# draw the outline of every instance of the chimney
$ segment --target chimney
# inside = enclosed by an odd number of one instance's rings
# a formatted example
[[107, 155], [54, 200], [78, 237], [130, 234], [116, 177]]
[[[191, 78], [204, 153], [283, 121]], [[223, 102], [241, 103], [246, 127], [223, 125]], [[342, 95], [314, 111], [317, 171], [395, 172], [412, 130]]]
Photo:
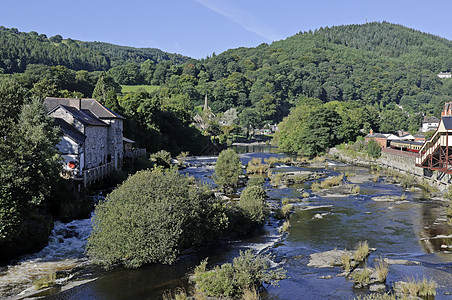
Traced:
[[372, 137], [373, 133], [373, 129], [370, 129], [369, 135], [370, 134]]

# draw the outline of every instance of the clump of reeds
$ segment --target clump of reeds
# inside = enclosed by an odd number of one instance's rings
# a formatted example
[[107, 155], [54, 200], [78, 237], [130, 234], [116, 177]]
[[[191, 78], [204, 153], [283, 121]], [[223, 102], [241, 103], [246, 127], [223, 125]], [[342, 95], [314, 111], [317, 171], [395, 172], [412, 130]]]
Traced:
[[289, 220], [285, 220], [281, 227], [279, 228], [279, 232], [281, 233], [288, 232], [290, 228], [291, 227], [290, 222]]
[[388, 265], [381, 256], [376, 260], [376, 264], [377, 263], [375, 268], [377, 276], [377, 279], [381, 282], [385, 282], [388, 272]]
[[419, 281], [412, 278], [410, 278], [403, 284], [401, 289], [402, 293], [411, 295], [412, 296], [418, 296], [425, 297], [432, 296], [436, 295], [436, 289], [438, 285], [437, 284], [434, 280], [428, 279], [424, 277], [422, 281]]
[[341, 262], [344, 270], [348, 272], [350, 269], [350, 259], [351, 259], [349, 254], [347, 253], [346, 253], [341, 256]]
[[362, 242], [360, 241], [357, 246], [357, 248], [354, 254], [354, 257], [355, 261], [360, 262], [364, 260], [369, 254], [370, 250], [369, 251], [369, 246], [367, 241]]
[[288, 218], [290, 214], [293, 209], [293, 205], [291, 204], [287, 204], [283, 206], [276, 211], [275, 216], [278, 219], [284, 219]]
[[247, 174], [264, 174], [268, 172], [269, 166], [268, 164], [263, 164], [260, 158], [254, 158], [250, 161], [248, 162], [247, 169]]
[[368, 285], [370, 281], [370, 277], [372, 273], [372, 271], [366, 267], [361, 271], [356, 271], [352, 273], [352, 278], [358, 287], [359, 286], [364, 286]]

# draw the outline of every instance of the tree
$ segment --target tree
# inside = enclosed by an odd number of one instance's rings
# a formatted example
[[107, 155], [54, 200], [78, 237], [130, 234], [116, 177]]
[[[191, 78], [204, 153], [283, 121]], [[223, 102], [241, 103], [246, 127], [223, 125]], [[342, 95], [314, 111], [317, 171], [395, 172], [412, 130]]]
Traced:
[[368, 143], [366, 148], [368, 155], [375, 159], [379, 158], [381, 155], [381, 147], [374, 139], [370, 139]]
[[[121, 87], [115, 82], [113, 78], [109, 76], [104, 72], [99, 76], [99, 77], [93, 92], [92, 97], [101, 103], [105, 103], [107, 100], [109, 93], [110, 92], [118, 93], [121, 92]], [[111, 96], [113, 94], [111, 93], [110, 93]]]
[[11, 240], [19, 234], [22, 221], [31, 213], [35, 213], [40, 208], [45, 208], [53, 186], [59, 177], [61, 166], [61, 157], [56, 147], [60, 139], [59, 129], [54, 126], [53, 119], [47, 116], [40, 100], [35, 99], [29, 104], [24, 104], [16, 121], [9, 132], [0, 141], [0, 242]]
[[215, 166], [215, 170], [214, 179], [216, 184], [222, 189], [226, 191], [230, 191], [236, 188], [239, 181], [239, 177], [242, 173], [242, 166], [238, 154], [232, 149], [226, 149], [221, 152], [218, 157], [217, 162]]
[[218, 234], [227, 226], [228, 222], [222, 207], [215, 199], [212, 192], [205, 187], [194, 183], [192, 179], [181, 175], [175, 169], [166, 169], [156, 168], [152, 170], [140, 171], [130, 177], [96, 206], [93, 224], [93, 231], [88, 239], [87, 250], [88, 255], [107, 267], [119, 263], [127, 267], [137, 267], [149, 263], [164, 263], [169, 264], [174, 262], [180, 250], [184, 249], [193, 245], [198, 245]]
[[264, 190], [261, 186], [254, 185], [244, 189], [240, 197], [239, 206], [244, 216], [252, 222], [258, 224], [262, 224], [267, 214], [266, 206], [265, 201], [266, 194]]
[[295, 110], [290, 113], [279, 125], [280, 129], [277, 138], [280, 149], [284, 151], [297, 152], [304, 155], [313, 156], [325, 152], [328, 148], [337, 144], [340, 140], [341, 135], [340, 130], [342, 121], [338, 113], [324, 105], [320, 103], [318, 99], [310, 98], [306, 98], [300, 103]]

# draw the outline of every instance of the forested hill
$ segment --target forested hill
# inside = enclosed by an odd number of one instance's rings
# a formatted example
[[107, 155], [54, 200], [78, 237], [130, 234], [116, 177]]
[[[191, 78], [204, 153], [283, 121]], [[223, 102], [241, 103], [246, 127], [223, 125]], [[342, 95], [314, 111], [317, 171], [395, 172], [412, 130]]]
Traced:
[[205, 70], [212, 82], [213, 108], [223, 111], [232, 106], [254, 107], [260, 115], [271, 120], [279, 120], [286, 114], [292, 102], [301, 96], [318, 98], [324, 102], [336, 101], [360, 101], [365, 105], [370, 105], [379, 110], [393, 109], [394, 104], [402, 105], [407, 112], [438, 113], [447, 97], [452, 95], [452, 84], [437, 77], [438, 72], [452, 70], [452, 42], [442, 38], [410, 29], [403, 26], [385, 22], [357, 25], [340, 26], [301, 33], [270, 45], [264, 44], [254, 48], [244, 48], [232, 49], [201, 62], [200, 70]]
[[112, 67], [130, 63], [135, 63], [139, 64], [144, 62], [149, 59], [157, 63], [164, 61], [170, 61], [175, 64], [181, 64], [187, 62], [190, 58], [179, 54], [171, 54], [155, 48], [136, 48], [125, 46], [120, 46], [108, 43], [100, 42], [77, 42], [81, 47], [100, 52], [108, 56], [110, 59]]
[[[348, 25], [322, 28], [315, 31], [315, 35], [322, 38], [326, 42], [328, 42], [371, 52], [381, 56], [398, 58], [406, 64], [423, 68], [448, 70], [452, 69], [452, 62], [449, 57], [452, 53], [452, 41], [436, 36], [420, 32], [406, 27], [385, 22], [381, 23], [374, 22], [369, 24], [357, 25]], [[299, 34], [284, 41], [283, 44], [301, 42], [303, 34]]]
[[29, 64], [40, 64], [50, 66], [61, 65], [73, 70], [102, 71], [107, 70], [113, 66], [131, 63], [136, 63], [140, 64], [148, 59], [156, 63], [163, 61], [170, 61], [174, 63], [183, 63], [189, 59], [181, 55], [167, 53], [158, 49], [148, 48], [143, 48], [139, 49], [135, 48], [112, 45], [107, 43], [93, 42], [85, 42], [73, 40], [69, 38], [65, 39], [58, 35], [49, 38], [44, 34], [39, 34], [33, 31], [28, 33], [20, 32], [14, 28], [9, 29], [0, 25], [0, 73], [5, 73], [24, 72]]

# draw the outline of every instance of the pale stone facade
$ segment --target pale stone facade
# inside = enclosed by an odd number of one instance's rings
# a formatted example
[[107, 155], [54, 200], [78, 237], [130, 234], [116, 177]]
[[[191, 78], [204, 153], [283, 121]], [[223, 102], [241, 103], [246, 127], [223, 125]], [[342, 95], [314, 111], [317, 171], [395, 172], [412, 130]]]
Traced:
[[[108, 171], [112, 168], [116, 170], [121, 169], [124, 155], [123, 144], [123, 117], [109, 110], [94, 99], [45, 98], [44, 104], [49, 114], [57, 120], [59, 120], [58, 125], [63, 129], [64, 137], [58, 146], [59, 149], [65, 159], [65, 167], [67, 170], [69, 164], [75, 175], [82, 176], [84, 171], [93, 173], [98, 173], [93, 169], [108, 166]], [[76, 168], [72, 167], [75, 162]]]

